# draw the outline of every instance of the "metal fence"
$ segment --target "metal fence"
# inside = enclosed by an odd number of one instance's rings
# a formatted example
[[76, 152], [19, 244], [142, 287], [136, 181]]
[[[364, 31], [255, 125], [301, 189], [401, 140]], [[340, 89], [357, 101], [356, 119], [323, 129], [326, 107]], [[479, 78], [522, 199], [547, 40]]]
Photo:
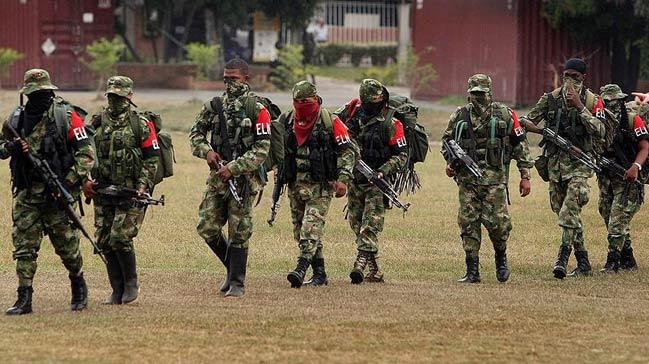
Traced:
[[316, 17], [323, 19], [328, 27], [328, 41], [334, 43], [398, 43], [398, 26], [397, 5], [393, 3], [346, 1], [331, 1], [325, 0], [319, 4]]

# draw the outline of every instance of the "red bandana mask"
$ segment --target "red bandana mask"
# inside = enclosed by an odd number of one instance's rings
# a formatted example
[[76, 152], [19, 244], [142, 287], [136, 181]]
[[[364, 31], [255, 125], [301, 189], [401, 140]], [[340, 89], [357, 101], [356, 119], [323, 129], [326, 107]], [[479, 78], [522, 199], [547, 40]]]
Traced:
[[319, 102], [315, 101], [314, 102], [304, 103], [298, 103], [294, 102], [294, 108], [295, 112], [294, 121], [294, 129], [298, 145], [300, 146], [304, 144], [308, 139], [319, 115], [320, 106]]

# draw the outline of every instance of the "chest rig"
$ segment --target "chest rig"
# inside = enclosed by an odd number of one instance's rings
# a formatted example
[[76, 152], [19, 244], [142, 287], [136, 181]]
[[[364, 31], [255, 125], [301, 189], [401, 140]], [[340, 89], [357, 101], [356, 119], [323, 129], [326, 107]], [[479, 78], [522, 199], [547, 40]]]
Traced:
[[143, 164], [143, 154], [141, 149], [142, 139], [142, 127], [140, 123], [139, 115], [134, 111], [130, 111], [121, 119], [116, 120], [109, 117], [106, 111], [100, 115], [101, 123], [96, 131], [95, 140], [97, 150], [98, 164], [98, 173], [97, 178], [102, 182], [131, 186], [135, 185], [136, 181], [140, 178]]
[[226, 96], [213, 98], [208, 104], [208, 110], [214, 114], [212, 121], [211, 146], [224, 160], [229, 161], [236, 159], [247, 151], [253, 145], [254, 141], [253, 119], [257, 118], [256, 100], [253, 96], [247, 95], [232, 100], [228, 100]]
[[[585, 152], [593, 152], [593, 139], [579, 119], [581, 110], [577, 110], [576, 108], [567, 106], [564, 99], [559, 97], [561, 95], [562, 89], [557, 92], [555, 91], [547, 94], [548, 105], [545, 118], [548, 127], [566, 139]], [[583, 104], [590, 110], [594, 107], [595, 101], [595, 96], [584, 88], [580, 94], [580, 98]], [[546, 155], [552, 155], [559, 151], [557, 147], [551, 143], [546, 143], [543, 140], [540, 145], [544, 148]]]

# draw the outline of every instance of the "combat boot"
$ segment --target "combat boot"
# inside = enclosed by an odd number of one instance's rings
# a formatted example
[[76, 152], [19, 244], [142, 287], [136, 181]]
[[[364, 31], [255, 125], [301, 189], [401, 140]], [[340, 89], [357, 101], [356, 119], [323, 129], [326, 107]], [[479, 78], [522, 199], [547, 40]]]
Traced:
[[495, 256], [496, 276], [498, 281], [502, 283], [506, 282], [509, 279], [510, 273], [507, 260], [506, 249], [501, 251], [495, 251]]
[[80, 273], [79, 276], [69, 276], [71, 283], [71, 311], [80, 311], [86, 308], [88, 303], [88, 291], [86, 283], [82, 273]]
[[479, 271], [479, 257], [477, 253], [466, 252], [465, 262], [466, 264], [466, 274], [462, 278], [457, 281], [463, 283], [480, 283], [481, 281]]
[[32, 298], [33, 288], [30, 286], [19, 286], [17, 290], [17, 300], [12, 307], [6, 310], [6, 315], [19, 315], [28, 314], [32, 312]]
[[287, 274], [287, 279], [291, 284], [291, 288], [300, 288], [303, 284], [306, 273], [311, 263], [308, 259], [302, 257], [298, 258], [298, 259], [296, 268], [292, 271]]
[[313, 271], [313, 275], [310, 280], [304, 282], [304, 285], [311, 286], [316, 286], [327, 285], [328, 283], [327, 275], [325, 269], [325, 263], [323, 258], [314, 258], [311, 263]]
[[577, 262], [577, 267], [567, 276], [571, 277], [588, 276], [592, 276], [592, 269], [588, 257], [588, 251], [575, 251], [575, 255]]
[[562, 245], [559, 250], [558, 256], [553, 269], [553, 274], [555, 278], [560, 279], [565, 279], [567, 272], [567, 267], [570, 255], [572, 250], [571, 246], [567, 245]]
[[223, 294], [229, 290], [230, 282], [229, 278], [230, 274], [229, 271], [230, 267], [229, 256], [228, 252], [229, 244], [227, 240], [221, 235], [217, 241], [211, 241], [206, 243], [214, 253], [219, 259], [226, 269], [226, 276], [224, 280], [219, 289]]
[[245, 281], [247, 265], [248, 249], [246, 248], [241, 248], [229, 247], [229, 255], [230, 271], [229, 278], [230, 282], [228, 291], [225, 293], [225, 297], [242, 297], [245, 293]]
[[112, 293], [110, 297], [103, 302], [103, 304], [110, 305], [117, 305], [122, 304], [122, 296], [124, 292], [124, 280], [121, 268], [116, 252], [110, 251], [104, 254], [107, 262], [106, 266], [110, 285], [112, 289]]
[[121, 300], [122, 304], [128, 304], [137, 300], [139, 293], [139, 288], [136, 267], [136, 258], [133, 250], [127, 252], [121, 251], [116, 252], [124, 280], [124, 291]]
[[620, 265], [620, 252], [615, 249], [609, 249], [606, 262], [604, 266], [600, 271], [602, 273], [617, 273], [619, 269]]
[[352, 284], [359, 284], [363, 282], [364, 277], [363, 272], [367, 264], [370, 253], [368, 252], [359, 250], [355, 261], [353, 269], [349, 275]]
[[625, 245], [622, 250], [620, 256], [620, 269], [630, 271], [634, 271], [638, 269], [637, 263], [633, 254], [633, 248], [629, 245]]
[[367, 274], [365, 275], [364, 280], [371, 283], [384, 283], [384, 274], [380, 270], [378, 262], [378, 258], [379, 258], [377, 253], [370, 253], [368, 260], [368, 266], [369, 270]]

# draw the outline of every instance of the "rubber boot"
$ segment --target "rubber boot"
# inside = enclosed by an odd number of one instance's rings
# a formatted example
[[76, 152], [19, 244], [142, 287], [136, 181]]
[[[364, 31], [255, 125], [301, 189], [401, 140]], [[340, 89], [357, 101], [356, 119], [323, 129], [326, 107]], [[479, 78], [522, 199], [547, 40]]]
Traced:
[[248, 250], [247, 248], [241, 248], [229, 247], [229, 254], [230, 272], [229, 276], [230, 284], [228, 291], [225, 293], [225, 297], [242, 297], [245, 293], [245, 281], [247, 264]]
[[498, 281], [502, 283], [506, 282], [509, 278], [510, 274], [506, 252], [506, 250], [501, 251], [495, 251], [495, 257], [496, 277]]
[[32, 298], [33, 288], [30, 286], [19, 286], [17, 290], [17, 300], [13, 306], [6, 310], [6, 315], [19, 315], [28, 314], [32, 312]]
[[359, 250], [355, 261], [353, 269], [349, 275], [352, 284], [358, 284], [362, 283], [364, 279], [363, 272], [367, 265], [370, 254], [369, 252]]
[[466, 274], [462, 278], [457, 281], [463, 283], [480, 283], [481, 281], [479, 273], [479, 257], [477, 253], [467, 252], [466, 253], [465, 261], [466, 265]]
[[620, 267], [620, 252], [615, 249], [609, 249], [606, 262], [604, 266], [600, 271], [602, 273], [617, 273]]
[[214, 253], [219, 259], [226, 269], [226, 276], [219, 289], [223, 293], [228, 292], [230, 284], [229, 275], [229, 259], [228, 250], [229, 244], [227, 240], [221, 235], [216, 242], [207, 242], [207, 244]]
[[135, 252], [131, 250], [127, 252], [121, 251], [116, 252], [124, 280], [124, 292], [122, 296], [122, 304], [127, 304], [132, 303], [137, 300], [139, 293], [139, 288], [136, 267], [136, 261]]
[[588, 251], [575, 251], [575, 255], [577, 262], [577, 267], [567, 276], [571, 277], [588, 276], [592, 276], [592, 269], [588, 257]]
[[71, 284], [71, 311], [80, 311], [86, 308], [88, 303], [88, 289], [82, 272], [77, 276], [69, 276]]
[[316, 286], [327, 285], [328, 283], [327, 275], [325, 269], [325, 263], [323, 258], [314, 258], [311, 263], [313, 271], [313, 275], [310, 280], [304, 282], [304, 285], [311, 286]]
[[113, 291], [110, 297], [103, 302], [103, 304], [110, 305], [118, 305], [122, 303], [122, 296], [124, 292], [124, 279], [122, 273], [121, 267], [115, 251], [111, 251], [104, 254], [107, 261], [106, 266], [110, 285]]
[[292, 271], [287, 274], [287, 279], [291, 284], [291, 288], [300, 288], [303, 284], [306, 273], [311, 263], [307, 258], [299, 257], [297, 263], [296, 268]]
[[367, 274], [365, 275], [364, 280], [371, 283], [384, 283], [384, 275], [381, 271], [378, 262], [378, 258], [379, 258], [377, 253], [370, 253], [368, 260], [368, 266], [369, 270]]
[[555, 278], [560, 279], [564, 279], [567, 274], [567, 266], [572, 249], [570, 245], [562, 245], [559, 250], [558, 256], [553, 269], [553, 274]]
[[633, 254], [633, 248], [629, 245], [625, 245], [622, 250], [620, 256], [620, 269], [630, 271], [634, 271], [638, 269], [637, 263]]

